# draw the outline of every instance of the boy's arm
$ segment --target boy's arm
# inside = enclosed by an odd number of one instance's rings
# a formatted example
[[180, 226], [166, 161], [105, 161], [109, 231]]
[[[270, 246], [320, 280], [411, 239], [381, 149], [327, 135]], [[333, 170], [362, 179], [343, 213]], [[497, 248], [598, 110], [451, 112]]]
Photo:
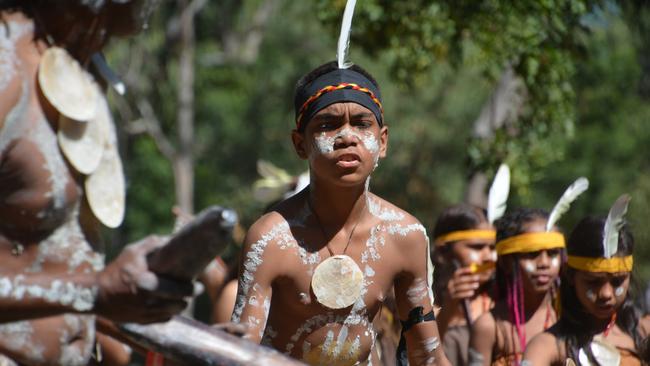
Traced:
[[398, 312], [402, 325], [406, 324], [405, 338], [409, 364], [413, 366], [438, 365], [449, 365], [448, 361], [444, 354], [436, 322], [433, 316], [432, 274], [433, 268], [430, 260], [428, 240], [424, 229], [419, 223], [408, 227], [417, 227], [416, 231], [410, 231], [400, 242], [400, 251], [403, 255], [403, 268], [401, 274], [395, 279], [395, 292]]
[[231, 320], [247, 326], [247, 338], [255, 342], [261, 342], [269, 313], [272, 294], [272, 284], [276, 274], [276, 265], [278, 258], [274, 254], [280, 254], [273, 250], [278, 236], [289, 230], [287, 223], [277, 225], [270, 229], [262, 221], [269, 222], [263, 218], [251, 227], [246, 237], [239, 268], [239, 276], [237, 296]]

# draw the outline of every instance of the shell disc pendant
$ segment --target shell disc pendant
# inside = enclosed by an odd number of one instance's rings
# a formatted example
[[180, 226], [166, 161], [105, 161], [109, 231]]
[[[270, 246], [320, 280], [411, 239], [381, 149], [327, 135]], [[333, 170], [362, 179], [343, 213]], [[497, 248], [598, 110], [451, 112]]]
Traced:
[[110, 127], [113, 123], [106, 97], [100, 93], [97, 100], [97, 112], [94, 118], [85, 123], [70, 119], [62, 115], [59, 120], [58, 141], [61, 149], [74, 168], [79, 172], [86, 175], [93, 173], [99, 165], [104, 151], [104, 147], [107, 142], [110, 131]]
[[74, 120], [84, 122], [89, 120], [95, 116], [98, 96], [100, 92], [99, 87], [90, 73], [83, 69], [81, 65], [64, 49], [57, 47], [51, 47], [44, 52], [39, 62], [38, 79], [39, 85], [47, 100], [63, 115]]
[[333, 309], [340, 309], [348, 307], [355, 303], [361, 295], [363, 284], [363, 274], [361, 270], [354, 260], [346, 255], [335, 255], [323, 261], [315, 268], [311, 283], [312, 289], [318, 302], [324, 306]]
[[125, 212], [125, 180], [122, 165], [117, 146], [117, 140], [115, 127], [109, 120], [108, 129], [108, 135], [105, 141], [100, 162], [98, 166], [85, 180], [85, 190], [87, 199], [92, 212], [105, 226], [112, 228], [116, 228], [122, 223]]

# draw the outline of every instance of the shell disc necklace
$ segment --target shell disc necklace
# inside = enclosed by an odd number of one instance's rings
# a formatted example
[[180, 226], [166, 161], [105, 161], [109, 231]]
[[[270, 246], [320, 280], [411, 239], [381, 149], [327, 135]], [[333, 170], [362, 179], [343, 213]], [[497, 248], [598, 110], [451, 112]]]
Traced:
[[[327, 241], [326, 246], [331, 256], [319, 264], [314, 271], [311, 282], [312, 289], [318, 302], [324, 306], [331, 309], [340, 309], [348, 307], [355, 303], [361, 295], [363, 284], [363, 274], [361, 270], [354, 260], [345, 254], [351, 242], [354, 233], [363, 213], [364, 205], [349, 235], [348, 240], [341, 255], [334, 255]], [[309, 198], [308, 199], [309, 207], [315, 217], [322, 234], [326, 241], [328, 237], [318, 215], [314, 209]]]

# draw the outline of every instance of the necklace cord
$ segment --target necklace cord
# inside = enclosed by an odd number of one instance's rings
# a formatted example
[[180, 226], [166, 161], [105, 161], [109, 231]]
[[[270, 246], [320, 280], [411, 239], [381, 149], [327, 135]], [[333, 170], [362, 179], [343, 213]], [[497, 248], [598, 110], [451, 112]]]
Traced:
[[[308, 205], [310, 210], [313, 214], [316, 220], [320, 230], [323, 237], [326, 241], [326, 247], [329, 252], [331, 257], [333, 257], [334, 253], [330, 247], [329, 244], [328, 236], [321, 221], [312, 204], [310, 198], [307, 198]], [[351, 240], [359, 222], [360, 222], [366, 205], [365, 206], [365, 202], [357, 219], [350, 233], [346, 244], [342, 253], [344, 256], [351, 242]]]

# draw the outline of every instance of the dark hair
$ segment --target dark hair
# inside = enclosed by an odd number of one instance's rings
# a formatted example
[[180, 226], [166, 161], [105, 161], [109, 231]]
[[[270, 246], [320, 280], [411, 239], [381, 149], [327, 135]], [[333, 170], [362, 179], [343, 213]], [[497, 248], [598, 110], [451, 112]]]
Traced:
[[[467, 204], [458, 204], [447, 208], [441, 213], [436, 222], [433, 231], [433, 238], [455, 231], [473, 229], [482, 223], [487, 222], [486, 211], [479, 207]], [[440, 256], [434, 255], [433, 259], [437, 267], [434, 273], [434, 289], [436, 301], [442, 302], [446, 292], [446, 281], [455, 269], [452, 263], [448, 262]], [[446, 245], [433, 248], [436, 254], [447, 255], [450, 251], [450, 245]]]
[[524, 224], [540, 219], [544, 220], [548, 219], [549, 214], [546, 210], [535, 208], [518, 208], [508, 213], [494, 223], [497, 230], [497, 236], [496, 238], [497, 242], [505, 239], [514, 236], [524, 233]]
[[[315, 80], [319, 77], [332, 71], [339, 69], [337, 61], [331, 61], [317, 67], [300, 78], [296, 84], [294, 95], [294, 104], [298, 104], [298, 96], [302, 94], [303, 90], [307, 87], [307, 85]], [[362, 75], [366, 78], [380, 91], [380, 87], [375, 78], [367, 71], [361, 67], [355, 64], [354, 64], [348, 68]]]
[[[533, 221], [541, 219], [546, 220], [549, 214], [546, 210], [535, 208], [519, 208], [507, 213], [495, 222], [496, 232], [497, 230], [496, 239], [497, 243], [510, 237], [525, 233], [524, 225]], [[507, 289], [514, 286], [515, 278], [519, 274], [519, 270], [517, 260], [513, 261], [513, 267], [509, 275], [506, 272], [502, 265], [498, 265], [503, 262], [504, 258], [517, 256], [517, 253], [497, 257], [497, 267], [496, 271], [497, 287], [497, 299], [505, 299], [508, 294]]]
[[[570, 280], [575, 275], [575, 269], [567, 268], [563, 271], [560, 289], [561, 296], [562, 312], [554, 331], [557, 337], [566, 342], [567, 356], [576, 359], [579, 350], [592, 340], [592, 336], [603, 329], [594, 329], [588, 326], [595, 323], [592, 315], [586, 312], [576, 295], [575, 289]], [[595, 217], [591, 216], [581, 220], [573, 230], [567, 242], [567, 251], [569, 255], [595, 258], [604, 257], [602, 242], [603, 238], [603, 231], [606, 219], [602, 217]], [[637, 331], [638, 320], [640, 312], [633, 303], [635, 285], [631, 276], [630, 281], [630, 288], [622, 305], [617, 311], [616, 323], [620, 328], [634, 339], [637, 350], [642, 350], [643, 341]], [[628, 225], [624, 225], [620, 231], [618, 250], [614, 255], [620, 257], [632, 255], [634, 244], [633, 237]], [[587, 346], [587, 355], [593, 358], [591, 351]]]
[[433, 237], [435, 238], [454, 231], [465, 230], [476, 228], [481, 223], [487, 222], [487, 219], [485, 210], [479, 207], [467, 204], [458, 204], [447, 208], [441, 213], [437, 220], [433, 229]]
[[[497, 301], [506, 301], [510, 320], [518, 333], [525, 324], [525, 319], [523, 324], [522, 322], [525, 312], [525, 305], [523, 282], [518, 260], [519, 253], [511, 253], [513, 254], [499, 255], [497, 258], [496, 279], [497, 285], [496, 297]], [[495, 222], [497, 233], [497, 244], [503, 240], [515, 236], [526, 233], [525, 224], [538, 220], [542, 220], [546, 221], [550, 215], [546, 210], [535, 208], [518, 208], [508, 213]], [[555, 299], [555, 289], [558, 285], [557, 280], [551, 288], [551, 296]], [[508, 260], [510, 261], [510, 273], [507, 272], [505, 266]], [[526, 340], [524, 335], [523, 343], [519, 346], [524, 349]]]

